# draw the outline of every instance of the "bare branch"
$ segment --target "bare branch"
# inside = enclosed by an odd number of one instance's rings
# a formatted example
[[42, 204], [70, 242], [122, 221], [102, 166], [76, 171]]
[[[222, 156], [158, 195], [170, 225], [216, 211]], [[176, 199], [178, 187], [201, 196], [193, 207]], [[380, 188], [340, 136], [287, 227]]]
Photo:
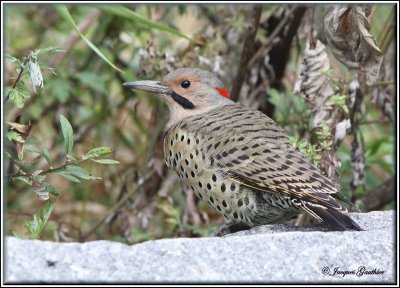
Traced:
[[253, 19], [253, 22], [246, 32], [246, 34], [243, 47], [239, 64], [237, 70], [236, 76], [233, 82], [230, 95], [232, 100], [235, 101], [238, 99], [242, 85], [247, 76], [248, 68], [247, 63], [251, 58], [254, 52], [255, 48], [255, 40], [260, 20], [262, 9], [261, 5], [254, 8], [250, 14], [250, 19]]

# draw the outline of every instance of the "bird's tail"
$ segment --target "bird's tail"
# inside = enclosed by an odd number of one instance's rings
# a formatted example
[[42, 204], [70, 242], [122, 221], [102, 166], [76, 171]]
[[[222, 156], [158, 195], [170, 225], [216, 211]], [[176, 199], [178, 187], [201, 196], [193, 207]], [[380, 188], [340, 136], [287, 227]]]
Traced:
[[[305, 210], [316, 218], [319, 218], [338, 231], [353, 230], [360, 231], [364, 231], [360, 226], [347, 215], [335, 209], [328, 207], [328, 208], [320, 206], [308, 205], [306, 204], [308, 209]], [[310, 209], [311, 211], [313, 213], [310, 213]]]

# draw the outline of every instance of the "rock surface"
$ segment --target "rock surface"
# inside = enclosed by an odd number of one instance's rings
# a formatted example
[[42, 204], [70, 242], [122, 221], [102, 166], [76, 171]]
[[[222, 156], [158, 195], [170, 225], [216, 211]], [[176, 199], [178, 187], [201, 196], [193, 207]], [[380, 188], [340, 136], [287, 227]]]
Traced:
[[[122, 283], [147, 282], [206, 282], [287, 283], [356, 282], [395, 283], [395, 211], [356, 213], [349, 214], [366, 231], [358, 232], [323, 232], [324, 227], [298, 228], [285, 225], [271, 225], [259, 227], [220, 238], [187, 238], [156, 240], [130, 246], [108, 241], [96, 241], [84, 243], [60, 243], [17, 239], [12, 237], [7, 237], [5, 243], [5, 283], [26, 282], [118, 282]], [[364, 270], [362, 276], [358, 269]]]

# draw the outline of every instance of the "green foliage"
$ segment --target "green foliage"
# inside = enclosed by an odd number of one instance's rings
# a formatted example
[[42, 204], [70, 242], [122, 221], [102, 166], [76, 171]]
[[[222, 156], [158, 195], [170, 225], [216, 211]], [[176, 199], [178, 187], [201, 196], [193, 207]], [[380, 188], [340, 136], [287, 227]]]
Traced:
[[138, 24], [148, 29], [152, 30], [152, 29], [170, 33], [170, 34], [190, 40], [191, 38], [177, 30], [161, 24], [150, 20], [131, 10], [127, 8], [120, 5], [100, 5], [97, 7], [106, 12], [123, 18], [135, 24]]
[[8, 131], [7, 133], [7, 137], [9, 141], [16, 141], [21, 143], [25, 143], [23, 142], [25, 141], [20, 134], [14, 131]]
[[84, 71], [86, 72], [81, 72], [74, 75], [83, 85], [92, 89], [97, 92], [102, 93], [106, 93], [107, 91], [105, 85], [104, 86], [105, 81], [104, 77], [100, 76], [93, 72], [89, 71]]
[[[10, 129], [7, 133], [7, 139], [15, 144], [19, 160], [13, 159], [13, 155], [9, 154], [14, 163], [18, 164], [18, 169], [16, 173], [9, 175], [9, 179], [14, 180], [18, 180], [31, 187], [40, 200], [45, 201], [49, 200], [49, 194], [59, 197], [59, 192], [46, 180], [46, 176], [51, 174], [63, 177], [71, 182], [80, 183], [80, 179], [87, 180], [101, 180], [101, 178], [93, 176], [84, 168], [78, 165], [89, 159], [96, 161], [100, 164], [119, 164], [118, 161], [111, 159], [92, 159], [107, 155], [111, 153], [113, 149], [106, 147], [100, 147], [93, 149], [83, 156], [81, 160], [77, 160], [72, 156], [74, 143], [73, 127], [65, 116], [60, 115], [60, 125], [64, 140], [64, 144], [66, 152], [66, 159], [64, 164], [58, 167], [52, 168], [50, 154], [47, 149], [40, 149], [32, 145], [24, 145], [30, 134], [31, 128], [31, 124], [26, 125], [19, 122], [19, 117], [16, 122], [8, 122]], [[19, 65], [18, 71], [19, 75], [12, 88], [8, 88], [8, 93], [9, 99], [13, 100], [16, 107], [21, 109], [24, 105], [24, 100], [30, 96], [29, 90], [21, 80], [24, 73], [24, 68], [28, 70], [35, 94], [38, 88], [43, 90], [43, 78], [40, 67], [37, 61], [40, 54], [51, 52], [58, 52], [63, 51], [56, 47], [49, 47], [42, 49], [37, 49], [22, 61], [15, 57], [8, 55], [7, 59], [11, 62]], [[53, 210], [56, 201], [52, 202], [47, 201], [43, 209], [42, 217], [39, 210], [33, 215], [33, 220], [23, 224], [28, 233], [30, 238], [37, 239], [41, 236], [43, 230]], [[39, 154], [39, 158], [43, 157], [47, 161], [48, 168], [31, 171], [26, 167], [24, 159], [24, 151], [31, 153]], [[14, 235], [21, 236], [19, 232], [13, 232]]]
[[299, 131], [306, 129], [309, 125], [310, 113], [305, 102], [303, 98], [297, 96], [290, 92], [282, 93], [275, 89], [269, 89], [268, 92], [268, 101], [275, 107], [274, 114], [274, 120], [282, 126], [289, 134], [293, 134]]
[[101, 164], [112, 165], [116, 164], [120, 164], [120, 162], [112, 159], [90, 159], [94, 162]]
[[8, 91], [10, 99], [11, 99], [18, 108], [20, 108], [24, 107], [24, 102], [30, 97], [30, 93], [29, 89], [25, 86], [22, 85], [17, 87], [9, 89]]
[[300, 140], [295, 137], [291, 136], [289, 136], [289, 140], [296, 149], [315, 165], [317, 165], [321, 159], [320, 149], [319, 149], [317, 144], [310, 144], [307, 140], [303, 139]]
[[95, 158], [109, 155], [112, 151], [112, 149], [108, 147], [98, 147], [89, 151], [84, 155], [82, 156], [82, 160], [86, 160]]
[[72, 90], [71, 83], [59, 78], [55, 78], [48, 82], [47, 85], [46, 90], [50, 92], [48, 93], [55, 96], [54, 97], [58, 99], [61, 103], [65, 104], [69, 98]]
[[51, 201], [47, 202], [43, 208], [42, 215], [40, 214], [40, 210], [38, 210], [36, 214], [33, 215], [33, 219], [30, 221], [24, 222], [24, 226], [28, 232], [29, 237], [32, 239], [39, 239], [46, 225], [55, 206], [56, 202], [49, 202]]
[[331, 138], [331, 133], [330, 129], [328, 125], [324, 124], [322, 127], [318, 127], [318, 131], [315, 132], [315, 133], [318, 137], [318, 146], [320, 150], [321, 151], [326, 150], [330, 150], [332, 145], [330, 140]]
[[56, 6], [56, 9], [60, 15], [62, 17], [67, 21], [80, 36], [93, 51], [108, 64], [114, 69], [118, 71], [119, 72], [123, 73], [123, 71], [112, 63], [90, 40], [82, 34], [76, 24], [68, 10], [65, 6]]
[[71, 125], [67, 119], [62, 115], [60, 115], [60, 121], [63, 135], [64, 139], [65, 147], [67, 155], [68, 154], [72, 154], [73, 144], [73, 130]]
[[347, 104], [346, 105], [346, 100], [347, 96], [345, 95], [334, 95], [326, 102], [326, 106], [327, 105], [335, 106], [341, 109], [347, 114], [349, 114], [349, 110]]

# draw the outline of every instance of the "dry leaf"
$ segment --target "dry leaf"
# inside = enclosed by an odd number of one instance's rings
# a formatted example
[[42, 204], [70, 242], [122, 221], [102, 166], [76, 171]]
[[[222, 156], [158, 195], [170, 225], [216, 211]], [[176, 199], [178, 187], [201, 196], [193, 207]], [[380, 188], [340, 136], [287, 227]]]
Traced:
[[369, 33], [370, 25], [367, 16], [369, 13], [369, 8], [362, 8], [358, 6], [352, 7], [347, 7], [337, 6], [329, 11], [324, 18], [324, 31], [327, 39], [327, 43], [335, 57], [344, 64], [351, 69], [355, 69], [356, 71], [366, 73], [367, 79], [367, 85], [371, 85], [378, 80], [379, 71], [383, 58], [383, 54], [377, 45], [375, 37]]
[[360, 85], [358, 79], [357, 74], [355, 74], [349, 84], [349, 87], [348, 96], [349, 94], [348, 101], [349, 99], [348, 104], [349, 108], [353, 108], [357, 96], [357, 92], [360, 88]]
[[334, 142], [336, 145], [341, 142], [346, 134], [347, 130], [351, 127], [351, 124], [350, 119], [347, 119], [343, 120], [336, 125], [334, 140]]
[[30, 122], [26, 125], [24, 124], [20, 124], [21, 116], [18, 116], [15, 121], [16, 122], [8, 122], [8, 124], [12, 127], [8, 130], [13, 130], [20, 135], [21, 139], [21, 141], [12, 141], [16, 148], [19, 160], [23, 161], [24, 151], [24, 143], [27, 137], [29, 136], [32, 126], [31, 122]]
[[328, 99], [333, 96], [334, 92], [330, 85], [329, 80], [326, 74], [329, 71], [330, 67], [328, 56], [325, 50], [325, 46], [318, 39], [315, 43], [315, 47], [313, 47], [314, 42], [307, 42], [304, 58], [299, 79], [295, 85], [294, 90], [295, 93], [300, 93], [306, 100], [309, 107], [312, 111], [314, 115], [313, 122], [313, 127], [319, 127], [330, 118], [330, 112], [331, 108], [325, 104]]
[[41, 201], [47, 201], [49, 198], [49, 193], [46, 188], [47, 187], [35, 179], [32, 179], [32, 186], [33, 190]]

